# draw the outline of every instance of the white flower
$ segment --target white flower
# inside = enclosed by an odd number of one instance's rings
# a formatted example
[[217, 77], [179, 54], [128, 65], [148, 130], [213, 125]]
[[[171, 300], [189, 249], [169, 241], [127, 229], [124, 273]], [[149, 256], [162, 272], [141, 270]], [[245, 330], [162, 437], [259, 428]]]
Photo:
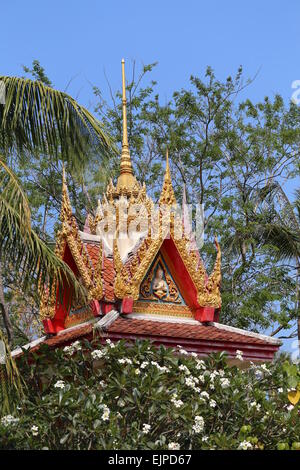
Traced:
[[197, 370], [206, 370], [205, 362], [202, 360], [197, 360], [196, 367]]
[[267, 366], [265, 365], [267, 364], [262, 364], [260, 367], [263, 371], [269, 373], [267, 374], [271, 375], [271, 373]]
[[202, 438], [202, 442], [207, 442], [209, 438], [209, 436], [203, 436]]
[[97, 349], [93, 351], [92, 350], [91, 355], [93, 359], [98, 359], [102, 358], [105, 354], [106, 353], [102, 350], [97, 350]]
[[286, 407], [286, 408], [288, 411], [292, 411], [294, 409], [294, 405], [291, 404]]
[[174, 442], [170, 442], [168, 445], [168, 449], [171, 450], [180, 450], [180, 446], [179, 443]]
[[103, 404], [102, 406], [101, 404], [101, 408], [103, 409], [102, 417], [101, 417], [103, 421], [108, 421], [109, 419], [110, 414], [110, 410], [107, 406]]
[[196, 417], [195, 415], [195, 423], [192, 427], [193, 431], [197, 434], [203, 431], [204, 427], [204, 420], [202, 416], [197, 415]]
[[105, 381], [101, 380], [99, 383], [102, 388], [105, 388], [107, 385]]
[[180, 355], [181, 354], [184, 355], [188, 355], [188, 352], [182, 348], [179, 350]]
[[169, 367], [164, 366], [160, 366], [156, 361], [151, 361], [151, 364], [156, 367], [159, 371], [168, 373], [169, 372], [171, 371], [167, 368]]
[[217, 403], [216, 402], [215, 400], [211, 399], [209, 403], [209, 405], [211, 408], [215, 408]]
[[277, 389], [278, 393], [283, 393], [283, 388], [279, 387], [281, 388], [278, 388], [278, 391]]
[[230, 386], [230, 382], [228, 378], [222, 378], [220, 379], [220, 383], [222, 387], [223, 389], [224, 387], [224, 389], [229, 387]]
[[188, 375], [190, 375], [190, 371], [189, 370], [185, 365], [181, 364], [179, 367], [179, 370], [183, 371]]
[[183, 401], [181, 400], [176, 400], [176, 399], [174, 396], [171, 400], [171, 401], [177, 409], [178, 408], [179, 408], [184, 405]]
[[112, 349], [115, 348], [115, 344], [113, 343], [112, 342], [110, 339], [107, 339], [106, 342], [108, 346]]
[[142, 430], [143, 434], [147, 434], [149, 433], [151, 429], [151, 425], [147, 424], [143, 424], [143, 426]]
[[194, 382], [193, 377], [186, 377], [185, 380], [185, 384], [189, 387], [193, 388], [194, 390], [195, 384], [195, 380]]
[[200, 393], [200, 397], [204, 399], [209, 399], [209, 394], [205, 391], [204, 391]]
[[132, 360], [128, 358], [120, 358], [122, 359], [118, 359], [118, 362], [121, 364], [126, 364], [126, 363], [130, 365], [132, 365]]
[[191, 356], [195, 358], [199, 357], [198, 356], [197, 353], [193, 352], [189, 354], [191, 355]]
[[238, 449], [243, 450], [250, 450], [254, 447], [252, 445], [249, 441], [243, 440], [245, 441], [242, 441], [239, 445]]
[[31, 431], [33, 436], [37, 436], [38, 434], [38, 430], [39, 430], [38, 426], [33, 425], [31, 428]]
[[72, 355], [74, 351], [72, 347], [72, 346], [65, 346], [63, 349], [64, 352], [71, 355], [71, 353]]
[[54, 385], [55, 389], [56, 388], [64, 389], [65, 387], [65, 382], [62, 380], [58, 380]]
[[140, 369], [138, 368], [135, 369], [135, 374], [138, 375], [142, 374], [141, 373]]
[[120, 407], [124, 407], [125, 405], [125, 401], [123, 399], [119, 399], [118, 402], [118, 406]]
[[210, 373], [210, 380], [212, 381], [220, 374], [216, 371], [214, 371]]
[[70, 355], [74, 354], [77, 351], [81, 349], [81, 345], [80, 341], [76, 340], [78, 341], [73, 342], [70, 346], [65, 346], [63, 350], [66, 353]]
[[243, 361], [243, 352], [239, 350], [236, 350], [236, 358], [241, 361]]
[[16, 418], [11, 415], [7, 415], [1, 418], [1, 424], [5, 427], [16, 424], [19, 420], [19, 418]]
[[147, 361], [143, 361], [141, 365], [140, 366], [141, 369], [145, 369], [149, 364], [149, 362]]
[[258, 412], [261, 408], [261, 405], [259, 404], [255, 401], [253, 403], [252, 401], [249, 405], [250, 408], [255, 408]]

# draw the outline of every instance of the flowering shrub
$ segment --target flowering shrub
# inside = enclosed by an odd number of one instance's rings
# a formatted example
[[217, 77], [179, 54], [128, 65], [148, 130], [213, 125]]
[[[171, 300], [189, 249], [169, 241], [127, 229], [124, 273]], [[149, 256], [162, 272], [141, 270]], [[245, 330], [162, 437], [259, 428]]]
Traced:
[[[193, 354], [188, 354], [179, 347], [177, 351], [164, 348], [156, 349], [147, 341], [134, 343], [129, 347], [122, 341], [114, 344], [109, 341], [103, 347], [96, 340], [92, 343], [85, 340], [59, 350], [52, 351], [44, 347], [34, 359], [26, 352], [19, 362], [20, 371], [26, 385], [25, 398], [17, 407], [13, 416], [3, 416], [0, 420], [0, 449], [230, 449], [250, 450], [255, 449], [295, 449], [300, 447], [300, 428], [299, 403], [294, 406], [287, 399], [290, 388], [289, 363], [278, 360], [273, 364], [253, 365], [245, 370], [227, 366], [225, 354], [212, 355], [204, 360]], [[300, 372], [297, 368], [292, 371], [298, 377]], [[239, 361], [243, 359], [238, 351]]]

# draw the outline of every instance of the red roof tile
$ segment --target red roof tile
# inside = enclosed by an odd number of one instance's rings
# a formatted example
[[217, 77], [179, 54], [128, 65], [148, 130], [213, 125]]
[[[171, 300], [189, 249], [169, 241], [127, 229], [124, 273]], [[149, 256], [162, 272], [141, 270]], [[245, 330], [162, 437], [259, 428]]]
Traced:
[[[213, 341], [215, 345], [227, 343], [238, 343], [247, 346], [255, 346], [273, 348], [277, 349], [276, 345], [270, 343], [262, 338], [255, 337], [240, 333], [220, 329], [215, 326], [201, 324], [197, 325], [156, 321], [150, 320], [142, 320], [122, 317], [118, 319], [110, 326], [106, 332], [106, 337], [143, 338], [147, 338], [154, 340], [158, 338], [172, 339], [174, 344], [183, 344], [183, 340], [189, 340], [193, 343], [211, 342]], [[68, 343], [84, 337], [89, 337], [92, 332], [93, 324], [85, 324], [74, 329], [66, 330], [58, 335], [48, 339], [44, 342], [51, 347], [54, 347]]]
[[250, 336], [239, 333], [218, 329], [217, 327], [202, 324], [196, 325], [172, 322], [150, 321], [129, 318], [125, 319], [121, 318], [114, 322], [108, 329], [108, 333], [115, 332], [130, 334], [153, 336], [162, 336], [176, 338], [188, 338], [196, 340], [232, 341], [257, 344], [266, 344], [266, 341], [260, 338]]
[[89, 256], [92, 262], [94, 268], [95, 267], [96, 267], [98, 261], [99, 255], [99, 245], [90, 243], [85, 243], [85, 246], [87, 250]]

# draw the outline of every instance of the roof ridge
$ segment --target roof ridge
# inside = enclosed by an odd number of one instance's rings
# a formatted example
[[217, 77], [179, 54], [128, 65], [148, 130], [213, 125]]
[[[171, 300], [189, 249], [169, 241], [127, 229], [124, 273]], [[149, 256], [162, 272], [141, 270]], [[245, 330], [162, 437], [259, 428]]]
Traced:
[[215, 322], [209, 322], [208, 324], [222, 330], [230, 331], [242, 334], [248, 336], [258, 338], [266, 341], [272, 344], [282, 345], [282, 341], [277, 338], [274, 338], [267, 335], [246, 330], [228, 325], [223, 324]]

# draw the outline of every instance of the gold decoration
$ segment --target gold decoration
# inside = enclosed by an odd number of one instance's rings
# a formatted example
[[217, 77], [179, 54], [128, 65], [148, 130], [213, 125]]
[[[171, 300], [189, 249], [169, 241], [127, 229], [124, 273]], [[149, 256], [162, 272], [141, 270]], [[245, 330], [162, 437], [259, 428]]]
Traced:
[[95, 269], [93, 278], [94, 282], [94, 286], [91, 290], [91, 297], [94, 299], [100, 300], [103, 296], [103, 288], [102, 275], [103, 257], [102, 242], [101, 240], [99, 247], [99, 254], [97, 264]]
[[[103, 297], [102, 274], [102, 244], [100, 244], [99, 251], [99, 258], [95, 270], [90, 261], [85, 246], [80, 238], [77, 224], [75, 219], [72, 214], [72, 210], [65, 178], [65, 173], [63, 168], [62, 204], [60, 217], [62, 224], [62, 228], [57, 232], [55, 252], [58, 257], [63, 259], [65, 249], [67, 244], [78, 269], [83, 285], [88, 289], [88, 299], [95, 298], [99, 300]], [[40, 304], [40, 316], [42, 319], [53, 318], [55, 314], [56, 298], [58, 285], [57, 281], [53, 281], [51, 292], [42, 286], [40, 288], [41, 301]]]
[[86, 310], [85, 308], [81, 313], [77, 314], [70, 315], [70, 314], [66, 316], [64, 326], [65, 324], [65, 328], [71, 327], [93, 318], [94, 318], [93, 312], [89, 306], [86, 306]]
[[194, 318], [194, 310], [187, 306], [166, 303], [139, 301], [135, 301], [133, 307], [133, 313], [137, 313], [142, 315], [145, 314], [160, 315], [164, 315], [178, 317]]
[[159, 202], [160, 205], [168, 205], [166, 206], [176, 205], [176, 200], [172, 184], [171, 176], [170, 172], [169, 163], [168, 149], [167, 148], [166, 157], [166, 167], [163, 185], [161, 194]]
[[[157, 300], [157, 297], [161, 299], [164, 302], [181, 303], [181, 300], [179, 296], [179, 292], [177, 287], [166, 268], [160, 255], [155, 262], [148, 275], [144, 280], [141, 285], [140, 291], [142, 299], [153, 300]], [[157, 289], [161, 290], [161, 294], [159, 291], [154, 292], [155, 291], [154, 282], [153, 284], [153, 294], [151, 291], [151, 286], [154, 276], [155, 270], [157, 275], [157, 273], [160, 268], [165, 278], [166, 289], [160, 289], [159, 285]]]
[[[155, 270], [154, 265], [148, 275], [147, 274], [159, 251], [165, 238], [171, 236], [182, 260], [197, 290], [197, 298], [200, 306], [211, 306], [217, 308], [221, 305], [220, 287], [221, 279], [221, 250], [216, 239], [217, 255], [215, 265], [212, 273], [208, 277], [198, 252], [190, 249], [190, 241], [184, 233], [183, 220], [176, 213], [177, 205], [171, 178], [168, 150], [166, 154], [166, 169], [159, 204], [159, 209], [155, 213], [153, 200], [147, 196], [145, 184], [139, 184], [133, 174], [128, 142], [126, 102], [125, 64], [122, 59], [122, 101], [123, 123], [122, 149], [120, 163], [120, 173], [116, 186], [110, 180], [103, 199], [99, 204], [95, 217], [89, 216], [88, 221], [92, 235], [109, 231], [107, 225], [100, 229], [99, 224], [105, 221], [114, 223], [114, 235], [119, 233], [121, 223], [119, 210], [124, 202], [128, 210], [127, 225], [128, 232], [131, 223], [138, 223], [137, 232], [147, 233], [146, 223], [139, 217], [141, 213], [129, 209], [135, 204], [143, 205], [146, 209], [144, 218], [148, 223], [148, 233], [135, 248], [129, 259], [123, 264], [119, 251], [116, 236], [113, 243], [113, 255], [116, 274], [114, 289], [115, 296], [120, 299], [127, 297], [133, 298], [135, 302], [135, 312], [140, 303], [150, 312], [175, 311], [180, 315], [184, 312], [193, 317], [193, 311], [187, 307], [178, 305], [180, 298], [178, 288], [166, 270], [163, 261], [160, 265], [168, 287], [168, 293], [165, 294], [164, 283], [162, 279], [158, 280], [156, 292], [151, 291], [150, 286]], [[63, 178], [61, 218], [62, 227], [57, 235], [55, 252], [63, 259], [67, 243], [76, 264], [84, 285], [88, 290], [90, 298], [102, 299], [103, 293], [102, 272], [103, 248], [100, 242], [98, 264], [93, 266], [88, 255], [85, 244], [81, 241], [76, 221], [72, 214], [72, 210], [65, 179], [65, 173], [63, 169]], [[57, 283], [53, 283], [51, 291], [42, 289], [41, 302], [41, 318], [54, 317], [57, 288]], [[137, 303], [141, 293], [145, 301]], [[154, 213], [157, 217], [157, 223], [151, 218]], [[152, 232], [157, 229], [157, 233], [153, 236]], [[161, 302], [152, 302], [158, 298]], [[177, 236], [181, 230], [182, 237]], [[170, 308], [168, 302], [173, 302]]]
[[210, 275], [206, 284], [206, 288], [205, 305], [214, 307], [219, 308], [222, 302], [221, 299], [220, 288], [222, 275], [221, 277], [221, 249], [216, 237], [215, 238], [215, 243], [217, 250], [217, 255], [214, 268], [212, 274]]

